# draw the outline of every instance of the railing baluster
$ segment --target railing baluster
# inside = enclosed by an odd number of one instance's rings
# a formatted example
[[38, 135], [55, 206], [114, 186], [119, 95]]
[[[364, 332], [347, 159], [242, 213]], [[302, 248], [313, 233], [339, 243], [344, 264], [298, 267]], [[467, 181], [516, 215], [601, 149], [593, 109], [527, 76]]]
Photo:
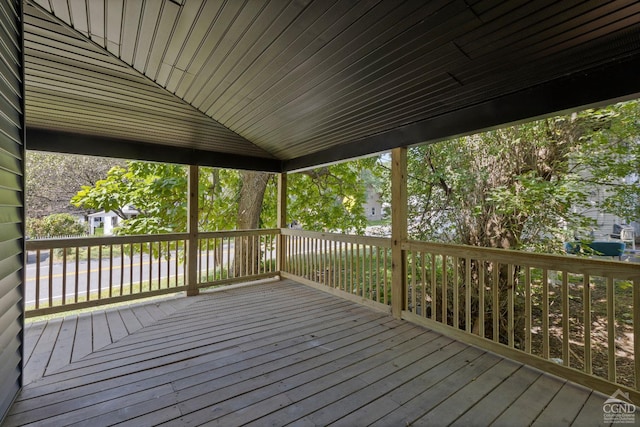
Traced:
[[129, 295], [133, 295], [133, 290], [134, 274], [133, 276], [134, 268], [134, 264], [133, 260], [134, 256], [134, 246], [131, 242], [131, 244], [129, 244], [129, 265], [130, 269], [129, 290]]
[[251, 236], [245, 236], [244, 241], [246, 242], [244, 247], [245, 253], [245, 269], [243, 277], [252, 274], [253, 262], [253, 248], [251, 247], [252, 241]]
[[375, 301], [377, 302], [381, 302], [380, 295], [380, 285], [381, 281], [380, 274], [380, 254], [381, 248], [378, 246], [376, 246], [376, 254], [375, 258], [376, 262], [375, 269], [376, 274], [375, 285], [375, 294], [376, 296]]
[[549, 294], [548, 271], [547, 269], [543, 269], [542, 274], [542, 340], [542, 357], [545, 359], [549, 359], [550, 355], [549, 342]]
[[531, 278], [531, 268], [525, 265], [525, 286], [524, 290], [525, 304], [525, 352], [530, 354], [532, 351], [532, 309]]
[[633, 290], [632, 288], [633, 296], [633, 314], [632, 319], [634, 327], [633, 334], [634, 342], [633, 340], [634, 358], [634, 371], [635, 379], [634, 383], [637, 390], [640, 390], [640, 355], [640, 332], [640, 328], [636, 325], [640, 325], [640, 279], [633, 280]]
[[349, 293], [353, 295], [353, 281], [354, 267], [355, 261], [353, 257], [353, 243], [349, 243], [349, 277], [348, 282], [349, 280]]
[[302, 263], [302, 275], [306, 278], [311, 279], [310, 253], [310, 239], [306, 237], [302, 241], [302, 251], [301, 255]]
[[608, 276], [606, 284], [607, 320], [607, 330], [608, 352], [608, 377], [609, 381], [616, 382], [616, 344], [615, 346], [616, 330], [615, 303], [615, 296], [614, 279]]
[[41, 277], [41, 250], [36, 250], [36, 266], [35, 289], [35, 309], [40, 309], [40, 299]]
[[305, 278], [305, 253], [304, 255], [305, 240], [306, 238], [299, 236], [297, 244], [298, 248], [297, 251], [298, 275]]
[[437, 286], [436, 277], [437, 279], [436, 272], [436, 257], [434, 253], [430, 253], [431, 275], [431, 300], [432, 298], [431, 307], [431, 319], [436, 321], [437, 317]]
[[[226, 274], [226, 278], [230, 278], [231, 276], [231, 238], [230, 236], [227, 240], [227, 263]], [[235, 240], [234, 242], [234, 249], [235, 247]], [[235, 254], [234, 257], [235, 259]]]
[[62, 305], [66, 305], [67, 293], [67, 248], [63, 248], [62, 257]]
[[465, 260], [465, 329], [467, 333], [472, 333], [471, 321], [472, 323], [471, 312], [471, 290], [472, 286], [471, 277], [471, 260], [468, 256]]
[[206, 239], [206, 279], [208, 282], [210, 275], [210, 239]]
[[455, 329], [459, 329], [459, 270], [459, 258], [454, 256], [452, 260], [453, 262], [453, 326]]
[[[183, 261], [182, 266], [182, 272], [183, 280], [186, 282], [188, 275], [187, 271], [187, 267], [188, 263]], [[187, 239], [181, 241], [182, 243], [183, 251], [185, 254], [185, 260], [186, 262], [188, 244], [187, 243]], [[176, 271], [177, 273], [177, 268]]]
[[584, 330], [584, 371], [588, 374], [592, 374], [592, 360], [591, 337], [591, 304], [590, 281], [590, 274], [583, 274], [583, 306], [584, 310], [583, 314]]
[[[256, 239], [257, 251], [257, 255], [258, 255], [254, 260], [255, 265], [256, 263], [256, 269], [254, 273], [255, 274], [261, 274], [262, 270], [261, 266], [263, 257], [262, 244], [262, 240], [261, 236], [254, 236], [255, 241]], [[264, 252], [266, 255], [266, 244], [265, 247], [265, 252]]]
[[98, 248], [98, 299], [102, 299], [102, 245], [99, 245]]
[[149, 250], [148, 257], [149, 265], [148, 270], [148, 274], [149, 278], [148, 279], [149, 291], [153, 290], [153, 244], [152, 242], [148, 242], [148, 252]]
[[[157, 245], [158, 250], [157, 261], [157, 280], [158, 290], [161, 289], [162, 263], [162, 247], [161, 242], [158, 242]], [[198, 276], [198, 280], [200, 276], [200, 274], [199, 273]]]
[[138, 288], [138, 292], [136, 293], [141, 293], [143, 290], [143, 258], [144, 248], [143, 243], [139, 243], [139, 250], [140, 254], [139, 259], [139, 267]]
[[417, 303], [416, 272], [416, 253], [414, 252], [407, 251], [407, 262], [411, 262], [411, 281], [410, 283], [411, 287], [407, 289], [407, 293], [411, 290], [411, 299], [409, 305], [409, 299], [407, 294], [405, 306], [411, 307], [410, 311], [417, 314]]
[[223, 261], [224, 263], [223, 254], [224, 253], [223, 240], [216, 238], [213, 241], [214, 248], [213, 263], [213, 275], [214, 279], [217, 279], [218, 270], [220, 271], [220, 275], [219, 279], [222, 279]]
[[299, 276], [302, 276], [301, 265], [301, 239], [300, 235], [295, 237], [294, 246], [294, 262], [295, 266], [294, 267], [295, 271], [294, 273]]
[[314, 247], [315, 239], [311, 238], [307, 238], [306, 252], [305, 250], [306, 256], [306, 262], [307, 270], [306, 277], [311, 280], [314, 280], [314, 272], [316, 268], [314, 259], [316, 254], [313, 248]]
[[331, 287], [331, 270], [332, 272], [331, 265], [331, 249], [330, 242], [322, 239], [321, 244], [322, 250], [323, 272], [324, 282], [322, 283], [326, 286]]
[[87, 268], [86, 289], [86, 301], [90, 301], [90, 295], [91, 275], [91, 263], [92, 259], [91, 252], [91, 246], [87, 246]]
[[562, 271], [562, 286], [561, 290], [562, 304], [562, 331], [563, 329], [562, 338], [562, 357], [564, 366], [570, 366], [570, 330], [569, 317], [570, 313], [569, 308], [569, 296], [568, 275], [568, 271]]
[[356, 287], [356, 293], [363, 297], [364, 293], [364, 289], [363, 291], [364, 286], [363, 281], [361, 277], [361, 265], [360, 265], [363, 260], [361, 260], [360, 252], [360, 244], [356, 244], [356, 277], [355, 281]]
[[113, 280], [113, 245], [109, 245], [109, 288], [108, 295], [109, 293], [109, 298], [112, 298]]
[[[426, 256], [424, 251], [420, 251], [421, 276], [422, 290], [421, 305], [423, 308], [421, 312], [421, 316], [426, 319], [427, 315], [427, 289], [426, 260]], [[433, 305], [433, 300], [430, 304]]]
[[124, 260], [125, 256], [124, 247], [123, 243], [119, 245], [120, 251], [120, 277], [119, 290], [119, 294], [120, 296], [124, 295], [124, 269], [125, 265]]
[[515, 291], [514, 274], [514, 266], [510, 264], [507, 264], [508, 273], [507, 281], [508, 281], [507, 285], [508, 315], [507, 313], [508, 321], [508, 346], [512, 348], [514, 347], [515, 338], [514, 333], [514, 295]]
[[173, 286], [177, 287], [179, 284], [178, 276], [179, 276], [178, 270], [179, 264], [179, 254], [180, 242], [179, 240], [175, 242], [175, 248], [173, 252], [174, 271], [173, 280]]
[[341, 241], [338, 245], [340, 249], [339, 248], [338, 267], [338, 288], [342, 290], [344, 290], [343, 283], [343, 253], [344, 255], [343, 245]]
[[485, 274], [484, 261], [481, 260], [477, 260], [479, 277], [478, 296], [479, 305], [478, 309], [479, 313], [479, 336], [485, 338], [485, 287]]
[[316, 271], [315, 277], [315, 281], [319, 284], [323, 284], [324, 272], [323, 268], [322, 251], [321, 239], [314, 239], [314, 261], [316, 264], [315, 272]]
[[373, 246], [368, 244], [369, 248], [369, 297], [368, 297], [370, 300], [375, 301], [375, 298], [373, 298], [373, 291], [374, 293], [373, 286], [374, 282], [373, 269]]
[[49, 261], [48, 294], [49, 299], [48, 306], [48, 307], [52, 307], [53, 305], [53, 262], [54, 250], [50, 248], [49, 253]]
[[388, 296], [389, 295], [388, 272], [388, 265], [389, 267], [388, 261], [389, 253], [390, 251], [385, 248], [384, 251], [383, 269], [384, 271], [384, 283], [383, 287], [384, 299], [384, 304], [389, 306], [390, 302]]
[[500, 336], [499, 322], [500, 320], [500, 300], [499, 302], [500, 292], [499, 273], [500, 265], [496, 262], [491, 263], [493, 271], [492, 272], [492, 329], [493, 329], [492, 333], [494, 342], [499, 342]]
[[333, 241], [328, 241], [327, 243], [329, 254], [328, 252], [329, 268], [329, 279], [330, 287], [335, 288], [335, 261], [334, 254], [335, 242]]
[[447, 256], [443, 254], [442, 257], [442, 289], [441, 287], [442, 293], [442, 311], [441, 315], [443, 324], [448, 324], [448, 285], [447, 262]]
[[75, 261], [74, 282], [74, 303], [78, 303], [79, 285], [79, 255], [80, 249], [79, 247], [75, 247]]

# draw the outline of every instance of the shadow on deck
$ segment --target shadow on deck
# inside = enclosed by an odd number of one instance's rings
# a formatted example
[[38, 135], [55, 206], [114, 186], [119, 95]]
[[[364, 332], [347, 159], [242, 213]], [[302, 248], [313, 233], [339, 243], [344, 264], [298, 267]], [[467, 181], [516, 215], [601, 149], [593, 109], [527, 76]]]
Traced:
[[294, 282], [286, 280], [230, 289], [188, 298], [178, 298], [32, 324], [26, 330], [25, 370], [29, 378], [4, 424], [10, 426], [42, 422], [48, 425], [88, 424], [94, 427], [122, 422], [134, 426], [157, 425], [284, 425], [404, 426], [409, 425], [600, 425], [603, 420], [602, 406], [606, 396], [510, 360], [454, 340], [424, 328]]

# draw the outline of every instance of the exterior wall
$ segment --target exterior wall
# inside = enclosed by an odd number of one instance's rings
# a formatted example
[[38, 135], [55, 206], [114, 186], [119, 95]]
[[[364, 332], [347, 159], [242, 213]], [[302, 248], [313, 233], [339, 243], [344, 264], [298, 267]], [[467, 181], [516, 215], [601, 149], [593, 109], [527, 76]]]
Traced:
[[[102, 212], [88, 215], [89, 231], [89, 235], [94, 235], [96, 228], [103, 226], [103, 235], [108, 236], [113, 235], [114, 229], [120, 225], [123, 220], [115, 213], [111, 211], [107, 212]], [[138, 212], [129, 208], [125, 208], [125, 215], [129, 218], [136, 216]]]
[[24, 108], [22, 37], [22, 0], [2, 0], [0, 4], [0, 111], [0, 200], [0, 423], [4, 417], [22, 385], [23, 331], [23, 312], [24, 218]]
[[[593, 237], [597, 240], [608, 240], [614, 231], [614, 225], [634, 227], [636, 235], [640, 235], [640, 218], [636, 221], [628, 223], [624, 219], [612, 214], [603, 212], [595, 208], [580, 212], [585, 216], [593, 219], [596, 225], [593, 231]], [[603, 187], [596, 187], [589, 198], [589, 201], [595, 204], [605, 199], [607, 195], [607, 190]]]

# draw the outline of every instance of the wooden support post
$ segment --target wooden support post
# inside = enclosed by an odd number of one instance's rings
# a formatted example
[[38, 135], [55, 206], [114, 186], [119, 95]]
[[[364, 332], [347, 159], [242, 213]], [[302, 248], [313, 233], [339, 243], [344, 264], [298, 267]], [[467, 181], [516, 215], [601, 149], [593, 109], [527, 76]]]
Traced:
[[[287, 173], [280, 173], [278, 176], [277, 205], [277, 228], [282, 229], [287, 227]], [[285, 268], [286, 264], [286, 258], [285, 235], [279, 234], [277, 239], [276, 254], [276, 270], [279, 272]]]
[[404, 302], [406, 290], [406, 253], [402, 249], [401, 245], [407, 238], [407, 192], [406, 188], [407, 180], [407, 151], [406, 147], [392, 149], [392, 237], [392, 314], [397, 319], [401, 318], [402, 310], [406, 309]]
[[195, 165], [190, 165], [188, 176], [188, 221], [187, 226], [188, 238], [186, 250], [187, 275], [186, 279], [187, 289], [187, 296], [193, 296], [198, 295], [199, 291], [198, 286], [198, 273], [197, 269], [198, 259], [198, 198], [199, 167]]

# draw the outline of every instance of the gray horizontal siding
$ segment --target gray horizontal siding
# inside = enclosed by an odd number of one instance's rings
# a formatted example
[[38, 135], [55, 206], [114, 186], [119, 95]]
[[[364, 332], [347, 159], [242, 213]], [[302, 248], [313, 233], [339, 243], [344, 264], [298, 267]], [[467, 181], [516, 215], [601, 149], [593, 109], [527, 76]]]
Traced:
[[22, 58], [20, 34], [21, 34], [21, 2], [17, 0], [0, 1], [0, 385], [0, 421], [3, 419], [21, 387], [22, 365], [22, 354], [23, 308], [22, 269], [24, 265], [23, 244], [23, 154], [24, 150]]

